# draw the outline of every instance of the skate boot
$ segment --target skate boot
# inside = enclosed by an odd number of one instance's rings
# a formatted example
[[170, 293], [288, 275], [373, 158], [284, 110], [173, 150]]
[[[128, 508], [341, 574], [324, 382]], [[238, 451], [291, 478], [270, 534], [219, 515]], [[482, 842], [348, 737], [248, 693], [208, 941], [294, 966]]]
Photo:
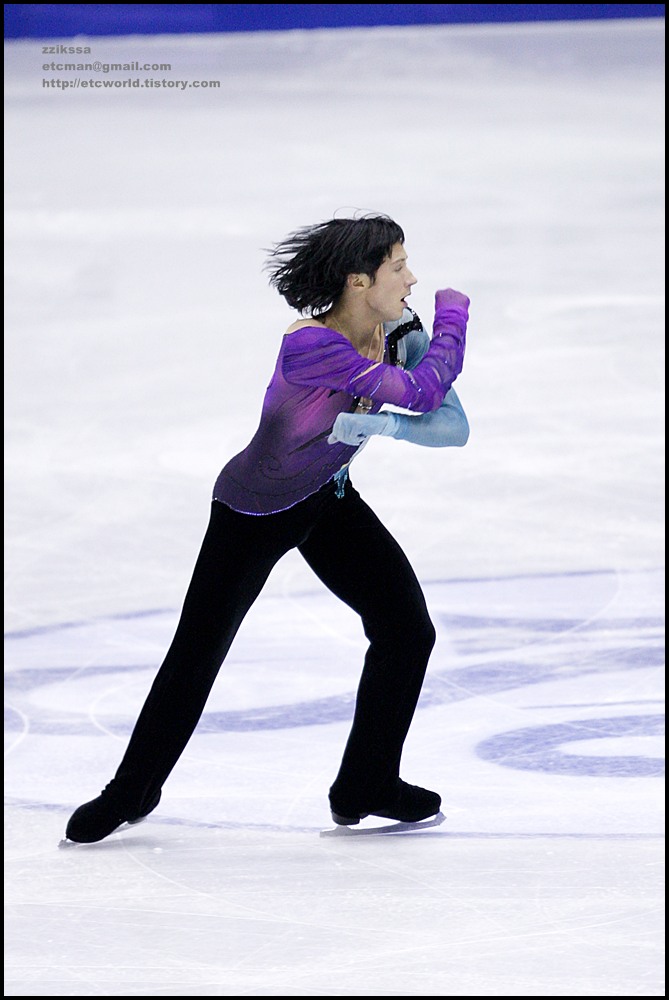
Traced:
[[140, 813], [129, 811], [113, 788], [113, 783], [109, 783], [98, 797], [78, 807], [69, 819], [66, 829], [66, 839], [75, 843], [87, 844], [99, 842], [114, 832], [125, 823], [135, 824], [140, 822], [157, 807], [161, 797], [160, 789], [146, 807]]
[[336, 824], [346, 826], [355, 825], [368, 816], [380, 817], [407, 823], [415, 823], [438, 814], [441, 806], [441, 797], [435, 792], [409, 784], [399, 779], [390, 799], [364, 811], [346, 809], [342, 803], [337, 803], [331, 796], [330, 801], [332, 819]]

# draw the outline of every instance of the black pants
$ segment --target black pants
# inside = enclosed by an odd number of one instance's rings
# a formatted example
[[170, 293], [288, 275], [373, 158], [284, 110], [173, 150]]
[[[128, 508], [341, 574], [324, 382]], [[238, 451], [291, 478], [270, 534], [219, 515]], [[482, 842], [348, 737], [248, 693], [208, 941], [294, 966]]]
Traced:
[[139, 812], [152, 801], [180, 757], [201, 716], [218, 671], [243, 620], [278, 560], [295, 546], [319, 578], [336, 595], [360, 615], [369, 644], [360, 681], [351, 731], [330, 796], [340, 810], [363, 812], [384, 801], [398, 777], [401, 752], [414, 713], [435, 635], [419, 582], [399, 545], [348, 481], [342, 498], [337, 497], [332, 483], [285, 512], [260, 516], [241, 514], [214, 500], [211, 518], [193, 574], [175, 636], [143, 707], [112, 785], [132, 811]]

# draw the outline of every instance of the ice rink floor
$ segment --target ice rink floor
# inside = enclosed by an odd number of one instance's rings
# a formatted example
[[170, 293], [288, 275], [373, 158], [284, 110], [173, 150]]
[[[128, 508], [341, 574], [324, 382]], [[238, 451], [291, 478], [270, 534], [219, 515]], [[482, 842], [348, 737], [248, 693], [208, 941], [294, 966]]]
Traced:
[[[664, 288], [664, 23], [650, 20], [85, 39], [92, 60], [170, 66], [164, 70], [99, 72], [94, 80], [218, 81], [220, 86], [60, 89], [42, 83], [92, 74], [46, 71], [40, 42], [6, 42], [6, 427], [5, 996], [663, 996]], [[413, 829], [369, 819], [351, 832], [332, 826], [326, 797], [345, 742], [365, 646], [358, 619], [323, 588], [296, 553], [282, 560], [241, 629], [195, 734], [149, 819], [91, 847], [61, 846], [67, 816], [111, 779], [149, 685], [171, 638], [208, 517], [212, 485], [222, 465], [250, 440], [290, 311], [265, 282], [263, 250], [295, 228], [355, 210], [388, 212], [402, 224], [416, 285], [411, 303], [430, 325], [436, 288], [454, 286], [472, 298], [467, 357], [457, 387], [472, 429], [465, 449], [427, 449], [376, 437], [353, 464], [352, 481], [402, 543], [423, 584], [439, 637], [402, 762], [406, 780], [440, 790], [445, 819]], [[376, 578], [351, 552], [351, 571]]]

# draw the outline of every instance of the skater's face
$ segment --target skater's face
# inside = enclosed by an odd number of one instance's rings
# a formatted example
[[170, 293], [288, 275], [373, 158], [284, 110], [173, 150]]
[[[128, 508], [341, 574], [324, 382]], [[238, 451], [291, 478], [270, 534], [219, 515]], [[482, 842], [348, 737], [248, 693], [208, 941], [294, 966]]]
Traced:
[[407, 266], [407, 254], [402, 244], [398, 243], [393, 246], [390, 254], [379, 267], [373, 278], [368, 278], [369, 283], [365, 293], [368, 306], [378, 314], [380, 321], [385, 322], [400, 319], [407, 304], [406, 299], [411, 293], [411, 288], [418, 281]]

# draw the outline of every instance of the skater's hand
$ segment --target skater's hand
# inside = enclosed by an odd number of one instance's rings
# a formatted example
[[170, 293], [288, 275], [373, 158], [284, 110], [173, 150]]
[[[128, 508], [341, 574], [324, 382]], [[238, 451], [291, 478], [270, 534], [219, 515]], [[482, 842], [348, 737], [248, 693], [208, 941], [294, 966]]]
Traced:
[[342, 443], [359, 447], [368, 437], [375, 435], [383, 435], [387, 430], [390, 423], [390, 413], [370, 414], [340, 413], [336, 419], [331, 433], [328, 439], [329, 444]]
[[455, 309], [463, 313], [466, 321], [468, 318], [468, 310], [470, 303], [470, 299], [464, 294], [456, 290], [449, 288], [438, 290], [435, 294], [435, 311], [439, 311], [442, 309]]
[[459, 305], [468, 308], [470, 304], [470, 298], [463, 293], [451, 288], [444, 288], [446, 289], [437, 290], [435, 294], [435, 304], [437, 307], [441, 305]]

